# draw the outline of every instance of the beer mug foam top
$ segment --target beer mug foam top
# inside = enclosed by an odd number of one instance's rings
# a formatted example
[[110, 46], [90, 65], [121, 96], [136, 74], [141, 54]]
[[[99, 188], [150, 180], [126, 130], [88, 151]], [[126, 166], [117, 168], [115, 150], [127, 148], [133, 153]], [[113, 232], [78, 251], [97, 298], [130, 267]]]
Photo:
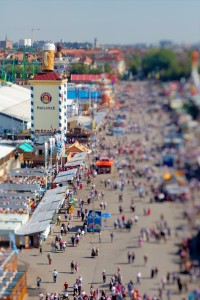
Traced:
[[48, 43], [43, 46], [43, 57], [42, 62], [43, 70], [52, 71], [54, 70], [54, 63], [55, 49], [55, 45], [53, 44]]

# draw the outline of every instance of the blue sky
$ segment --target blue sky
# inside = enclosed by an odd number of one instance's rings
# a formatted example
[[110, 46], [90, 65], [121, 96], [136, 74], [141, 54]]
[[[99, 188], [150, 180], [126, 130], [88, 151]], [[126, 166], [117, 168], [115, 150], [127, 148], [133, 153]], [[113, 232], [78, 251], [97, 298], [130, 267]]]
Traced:
[[95, 36], [101, 44], [112, 43], [130, 44], [143, 42], [150, 43], [155, 43], [162, 39], [168, 39], [177, 42], [191, 43], [200, 41], [200, 0], [0, 0], [0, 40], [4, 39], [7, 32], [9, 39], [17, 41], [21, 38], [31, 38], [31, 28], [40, 28], [40, 31], [34, 31], [34, 40], [40, 39], [58, 41], [62, 38], [65, 41], [86, 41], [93, 42]]

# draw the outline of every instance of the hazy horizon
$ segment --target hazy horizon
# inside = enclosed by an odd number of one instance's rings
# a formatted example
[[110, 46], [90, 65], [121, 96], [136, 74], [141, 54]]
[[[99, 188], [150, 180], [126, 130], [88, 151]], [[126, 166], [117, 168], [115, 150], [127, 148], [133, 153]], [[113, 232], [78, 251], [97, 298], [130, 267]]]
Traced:
[[[162, 40], [169, 40], [175, 43], [196, 43], [200, 42], [200, 20], [199, 16], [200, 6], [200, 0], [1, 0], [0, 36], [0, 40], [4, 40], [6, 35], [10, 39], [16, 42], [20, 39], [29, 38], [36, 40], [46, 40], [59, 41], [62, 39], [66, 42], [93, 42], [95, 37], [98, 39], [99, 44], [124, 44], [129, 45], [139, 43], [155, 44]], [[35, 30], [32, 37], [32, 28], [38, 28], [41, 30]]]

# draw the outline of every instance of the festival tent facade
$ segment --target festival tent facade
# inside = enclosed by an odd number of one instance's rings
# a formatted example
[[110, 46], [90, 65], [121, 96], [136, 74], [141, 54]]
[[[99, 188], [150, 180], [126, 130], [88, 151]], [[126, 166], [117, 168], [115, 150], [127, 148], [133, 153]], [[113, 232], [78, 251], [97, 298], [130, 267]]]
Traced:
[[66, 154], [72, 153], [87, 152], [88, 154], [91, 153], [91, 150], [82, 144], [77, 141], [75, 141], [75, 143], [68, 147], [65, 151]]

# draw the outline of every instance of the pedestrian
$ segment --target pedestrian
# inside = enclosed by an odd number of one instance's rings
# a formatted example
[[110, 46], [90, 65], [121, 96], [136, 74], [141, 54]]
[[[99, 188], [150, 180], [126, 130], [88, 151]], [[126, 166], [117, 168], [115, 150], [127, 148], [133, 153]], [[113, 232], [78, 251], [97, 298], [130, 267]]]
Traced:
[[42, 245], [40, 245], [39, 249], [39, 253], [41, 256], [43, 252]]
[[151, 270], [151, 276], [150, 276], [153, 280], [155, 273], [155, 271], [153, 267]]
[[102, 277], [104, 284], [106, 281], [106, 271], [104, 269], [102, 273]]
[[60, 215], [57, 215], [57, 225], [60, 225], [61, 219]]
[[78, 285], [76, 282], [73, 286], [73, 296], [76, 296], [78, 293]]
[[76, 275], [79, 269], [79, 267], [78, 262], [75, 262], [74, 268], [75, 270]]
[[119, 205], [119, 213], [121, 214], [123, 212], [123, 208], [122, 205]]
[[131, 257], [132, 263], [134, 263], [135, 258], [135, 254], [133, 250]]
[[111, 241], [112, 244], [114, 237], [114, 233], [112, 231], [110, 235]]
[[47, 255], [49, 265], [51, 265], [52, 261], [52, 257], [50, 251]]
[[114, 228], [116, 231], [118, 223], [116, 219], [114, 222]]
[[142, 246], [142, 237], [140, 235], [138, 238], [138, 247], [141, 248]]
[[53, 282], [56, 283], [58, 272], [56, 270], [55, 268], [52, 274], [53, 276]]
[[128, 259], [128, 263], [131, 263], [131, 254], [129, 250], [127, 255]]
[[68, 219], [68, 215], [69, 217], [67, 209], [65, 212], [65, 216], [63, 217], [65, 217], [65, 221], [69, 220]]
[[141, 272], [138, 272], [137, 275], [136, 280], [137, 284], [139, 284], [140, 286], [141, 282]]
[[146, 253], [144, 256], [144, 265], [145, 267], [148, 261], [148, 257]]
[[105, 200], [103, 204], [103, 209], [106, 210], [107, 204], [107, 202]]
[[82, 287], [82, 283], [80, 281], [78, 284], [78, 295], [81, 295]]
[[38, 275], [37, 280], [37, 284], [38, 290], [40, 288], [41, 284], [41, 279]]
[[39, 295], [39, 300], [43, 300], [44, 299], [44, 295], [45, 294], [41, 293]]
[[169, 290], [168, 289], [166, 293], [167, 299], [167, 300], [171, 300], [171, 291]]
[[67, 282], [64, 283], [64, 289], [66, 293], [68, 290], [68, 286], [69, 286]]
[[70, 265], [71, 271], [71, 273], [74, 273], [75, 268], [75, 264], [73, 260], [72, 260]]
[[75, 236], [72, 236], [71, 239], [72, 246], [75, 246]]

